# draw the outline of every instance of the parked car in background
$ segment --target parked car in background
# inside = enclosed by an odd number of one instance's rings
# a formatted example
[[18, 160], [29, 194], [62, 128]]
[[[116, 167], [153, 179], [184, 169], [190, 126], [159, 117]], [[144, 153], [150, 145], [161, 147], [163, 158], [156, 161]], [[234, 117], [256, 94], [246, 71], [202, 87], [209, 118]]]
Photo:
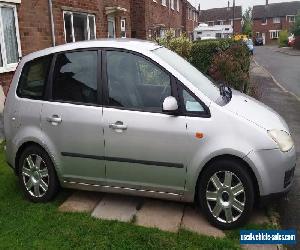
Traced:
[[6, 100], [4, 112], [4, 123], [7, 161], [19, 178], [19, 183], [26, 197], [34, 202], [47, 202], [55, 196], [59, 187], [134, 195], [197, 203], [213, 225], [223, 229], [236, 228], [247, 222], [255, 204], [274, 196], [283, 194], [291, 189], [296, 162], [296, 152], [287, 124], [276, 112], [250, 97], [222, 85], [218, 87], [188, 62], [170, 50], [151, 42], [127, 39], [115, 40], [106, 39], [86, 42], [72, 43], [50, 48], [24, 56], [20, 62], [12, 81]]
[[293, 33], [292, 35], [288, 37], [288, 46], [290, 47], [294, 47], [295, 43], [295, 37]]
[[255, 46], [263, 46], [264, 44], [263, 38], [261, 37], [256, 37], [255, 36], [254, 41]]
[[252, 39], [249, 39], [245, 41], [246, 44], [248, 48], [251, 55], [255, 54], [254, 53], [254, 47]]

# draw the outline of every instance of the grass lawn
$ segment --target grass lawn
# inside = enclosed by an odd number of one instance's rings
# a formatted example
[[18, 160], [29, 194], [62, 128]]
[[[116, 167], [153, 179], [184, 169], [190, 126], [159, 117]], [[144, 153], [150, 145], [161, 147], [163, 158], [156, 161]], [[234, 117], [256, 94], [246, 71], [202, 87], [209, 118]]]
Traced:
[[3, 151], [3, 144], [0, 147], [0, 248], [3, 249], [37, 248], [42, 249], [65, 249], [76, 248], [89, 249], [93, 248], [106, 249], [239, 249], [238, 238], [239, 236], [238, 231], [229, 231], [224, 239], [216, 239], [212, 237], [200, 236], [196, 234], [181, 230], [178, 234], [173, 233], [163, 232], [157, 229], [150, 229], [141, 227], [126, 223], [99, 220], [92, 218], [87, 214], [81, 213], [60, 213], [57, 209], [67, 195], [67, 191], [62, 191], [55, 201], [45, 204], [34, 204], [25, 200], [18, 185], [17, 179], [6, 163]]

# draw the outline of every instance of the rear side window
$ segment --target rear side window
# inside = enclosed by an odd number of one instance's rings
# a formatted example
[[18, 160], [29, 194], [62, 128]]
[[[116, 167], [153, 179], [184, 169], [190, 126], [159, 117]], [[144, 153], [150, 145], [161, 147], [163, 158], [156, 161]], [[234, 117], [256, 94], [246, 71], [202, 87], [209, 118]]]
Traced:
[[81, 51], [79, 52], [71, 52], [60, 54], [58, 55], [56, 60], [53, 78], [52, 100], [66, 102], [84, 104], [97, 104], [97, 51]]
[[48, 79], [48, 75], [52, 58], [52, 54], [51, 56], [42, 57], [26, 63], [23, 68], [19, 82], [17, 90], [17, 95], [22, 98], [39, 99], [43, 99], [45, 91], [45, 87]]

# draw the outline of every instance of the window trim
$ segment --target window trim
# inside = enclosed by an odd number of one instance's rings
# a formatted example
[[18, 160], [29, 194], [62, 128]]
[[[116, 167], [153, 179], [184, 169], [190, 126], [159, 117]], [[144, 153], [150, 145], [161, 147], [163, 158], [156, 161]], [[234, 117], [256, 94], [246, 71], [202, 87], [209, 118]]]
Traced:
[[[0, 69], [0, 73], [4, 73], [8, 72], [15, 71], [22, 56], [21, 44], [20, 39], [19, 27], [18, 20], [17, 9], [15, 4], [11, 4], [0, 2], [0, 39], [1, 49], [2, 61], [3, 65]], [[5, 46], [3, 27], [1, 9], [3, 7], [11, 8], [13, 9], [14, 17], [15, 33], [17, 42], [18, 56], [18, 62], [14, 63], [7, 64], [6, 49], [6, 44]]]
[[[295, 15], [287, 15], [287, 21], [290, 23], [295, 23], [296, 19], [295, 21], [296, 17]], [[294, 18], [294, 21], [291, 21], [291, 18]]]
[[75, 38], [74, 27], [73, 18], [73, 14], [85, 15], [87, 23], [86, 22], [87, 27], [88, 39], [85, 41], [91, 40], [90, 35], [91, 37], [91, 34], [89, 22], [89, 17], [93, 17], [94, 21], [94, 30], [95, 38], [92, 40], [97, 39], [96, 28], [96, 15], [94, 14], [87, 13], [83, 12], [71, 11], [67, 10], [63, 10], [64, 34], [65, 39], [65, 43], [69, 43], [67, 42], [66, 25], [65, 18], [65, 14], [70, 14], [71, 16], [71, 20], [72, 38], [72, 42], [76, 42]]
[[[45, 101], [48, 95], [47, 93], [48, 91], [48, 86], [49, 78], [51, 73], [53, 60], [55, 55], [53, 54], [49, 54], [41, 56], [40, 56], [26, 62], [24, 64], [22, 67], [15, 92], [16, 96], [21, 99], [24, 99], [38, 101]], [[18, 94], [20, 87], [20, 83], [21, 77], [23, 73], [26, 66], [31, 63], [39, 60], [44, 58], [46, 57], [51, 57], [46, 76], [45, 83], [43, 89], [43, 93], [41, 98], [37, 98], [23, 97]]]
[[[278, 39], [279, 37], [279, 32], [280, 34], [281, 30], [269, 30], [270, 35], [270, 39]], [[273, 33], [275, 33], [275, 31], [278, 36], [275, 36], [274, 38]]]
[[[184, 116], [191, 117], [211, 118], [211, 114], [209, 109], [205, 104], [205, 103], [200, 100], [193, 92], [182, 83], [178, 80], [177, 79], [178, 93], [180, 102], [179, 103], [180, 114]], [[205, 111], [199, 112], [187, 111], [185, 107], [184, 102], [183, 92], [184, 90], [189, 94], [197, 101], [200, 103], [204, 110]]]
[[103, 102], [103, 108], [110, 108], [118, 110], [136, 111], [139, 112], [155, 113], [162, 114], [169, 116], [171, 115], [161, 111], [146, 109], [132, 108], [116, 106], [111, 106], [108, 104], [109, 102], [108, 79], [107, 74], [107, 51], [115, 51], [133, 54], [134, 55], [139, 56], [152, 63], [165, 73], [170, 77], [170, 81], [171, 89], [173, 95], [176, 99], [179, 105], [180, 101], [178, 94], [178, 91], [175, 77], [168, 71], [156, 62], [150, 58], [140, 53], [133, 51], [125, 49], [117, 48], [112, 48], [106, 47], [108, 48], [101, 48], [102, 52], [102, 80]]
[[273, 17], [273, 23], [276, 24], [280, 24], [281, 22], [281, 17]]
[[[52, 62], [50, 67], [48, 81], [47, 80], [46, 90], [45, 101], [53, 103], [63, 103], [75, 105], [86, 106], [102, 107], [102, 70], [101, 49], [97, 48], [86, 48], [82, 49], [79, 49], [62, 51], [53, 54]], [[58, 55], [68, 53], [80, 52], [84, 52], [87, 51], [93, 51], [97, 52], [97, 78], [96, 76], [97, 82], [97, 103], [87, 103], [70, 101], [58, 100], [53, 100], [52, 96], [53, 84], [53, 79], [56, 62]]]

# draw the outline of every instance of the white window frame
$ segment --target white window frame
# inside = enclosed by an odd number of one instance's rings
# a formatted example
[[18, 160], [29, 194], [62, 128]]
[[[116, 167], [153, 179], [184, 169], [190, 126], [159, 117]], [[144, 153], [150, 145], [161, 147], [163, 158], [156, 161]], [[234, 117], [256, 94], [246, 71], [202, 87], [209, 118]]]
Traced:
[[281, 18], [279, 17], [273, 17], [273, 23], [276, 24], [280, 24], [281, 22]]
[[162, 0], [161, 4], [164, 6], [167, 6], [166, 0]]
[[[270, 39], [278, 39], [279, 37], [279, 32], [282, 30], [269, 30], [270, 35]], [[274, 35], [275, 32], [275, 37]]]
[[170, 8], [173, 10], [175, 10], [175, 0], [169, 0], [170, 2]]
[[76, 14], [85, 15], [87, 20], [87, 27], [88, 39], [86, 40], [91, 40], [90, 35], [91, 35], [89, 21], [89, 17], [93, 17], [94, 21], [94, 29], [95, 39], [97, 38], [96, 31], [96, 16], [93, 14], [86, 13], [82, 12], [70, 11], [63, 11], [63, 15], [64, 29], [65, 42], [67, 43], [66, 29], [65, 18], [65, 14], [70, 14], [71, 16], [71, 20], [72, 38], [72, 42], [76, 42], [75, 39], [74, 27], [73, 22], [73, 14]]
[[121, 27], [121, 35], [123, 31], [125, 35], [125, 36], [121, 36], [121, 38], [126, 38], [126, 22], [126, 18], [121, 18], [121, 25], [120, 23]]
[[180, 12], [180, 0], [177, 0], [177, 11]]
[[[0, 3], [0, 40], [1, 50], [2, 62], [3, 66], [1, 67], [0, 68], [0, 73], [2, 73], [14, 71], [16, 70], [19, 60], [22, 56], [20, 39], [19, 30], [18, 19], [16, 5], [3, 3]], [[17, 43], [18, 55], [19, 57], [17, 62], [8, 64], [7, 62], [6, 51], [6, 47], [5, 42], [3, 29], [2, 18], [1, 9], [2, 7], [6, 7], [14, 9], [13, 10], [15, 23], [14, 24], [15, 26]]]
[[266, 19], [265, 17], [265, 21], [264, 23], [262, 18], [262, 22], [261, 25], [267, 25], [268, 21], [267, 17]]
[[[289, 23], [294, 23], [295, 21], [295, 20], [296, 16], [294, 15], [289, 15], [288, 14], [287, 19]], [[291, 18], [295, 19], [294, 20], [294, 21], [291, 21]]]

